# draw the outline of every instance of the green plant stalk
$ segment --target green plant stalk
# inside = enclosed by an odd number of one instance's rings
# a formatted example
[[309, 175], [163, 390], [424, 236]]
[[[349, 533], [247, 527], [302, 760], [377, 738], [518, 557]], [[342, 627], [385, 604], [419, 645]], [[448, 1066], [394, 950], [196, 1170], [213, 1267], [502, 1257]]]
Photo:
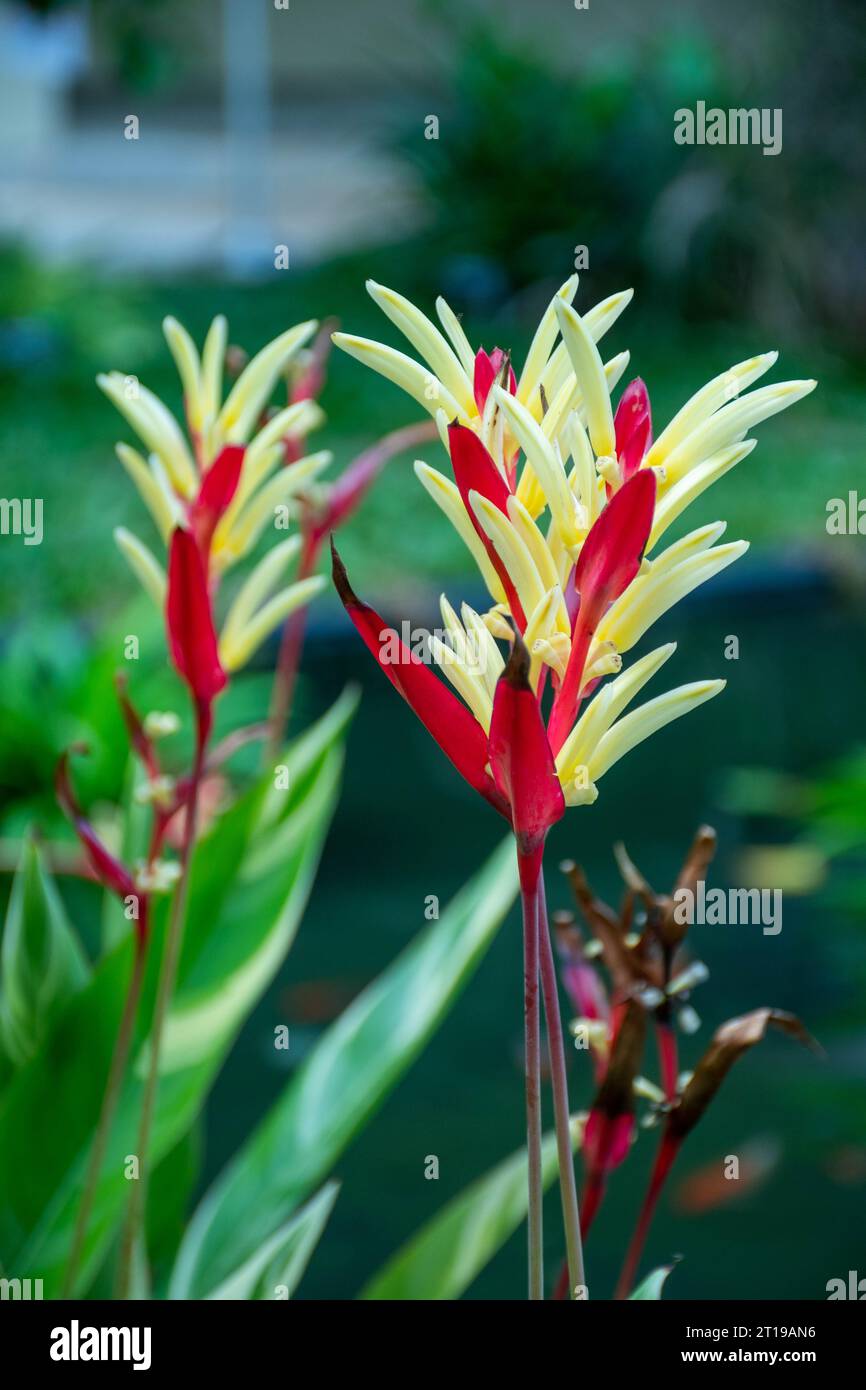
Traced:
[[537, 883], [540, 860], [537, 853], [526, 855], [518, 844], [518, 857], [523, 915], [524, 959], [525, 1088], [528, 1172], [527, 1236], [528, 1240], [528, 1298], [533, 1301], [543, 1300], [543, 1185], [541, 1137], [540, 1033], [539, 978], [539, 936]]
[[122, 1233], [115, 1293], [118, 1299], [127, 1299], [130, 1293], [136, 1241], [145, 1219], [149, 1173], [147, 1158], [157, 1099], [161, 1050], [164, 1028], [175, 984], [185, 924], [192, 850], [196, 835], [199, 793], [204, 767], [206, 747], [211, 725], [210, 709], [199, 707], [195, 758], [189, 787], [181, 859], [181, 873], [173, 900], [166, 936], [151, 1029], [149, 1066], [142, 1101], [136, 1150], [141, 1167], [139, 1178], [133, 1183]]
[[585, 1276], [579, 1210], [572, 1149], [564, 1040], [555, 968], [546, 903], [543, 874], [540, 872], [537, 893], [537, 915], [540, 950], [540, 971], [546, 1017], [559, 1167], [559, 1175], [570, 1287], [572, 1299], [578, 1287], [585, 1288]]
[[136, 937], [133, 967], [113, 1052], [96, 1130], [92, 1146], [72, 1243], [61, 1292], [61, 1298], [72, 1298], [84, 1247], [88, 1228], [111, 1129], [119, 1100], [131, 1044], [141, 993], [147, 956], [146, 920]]

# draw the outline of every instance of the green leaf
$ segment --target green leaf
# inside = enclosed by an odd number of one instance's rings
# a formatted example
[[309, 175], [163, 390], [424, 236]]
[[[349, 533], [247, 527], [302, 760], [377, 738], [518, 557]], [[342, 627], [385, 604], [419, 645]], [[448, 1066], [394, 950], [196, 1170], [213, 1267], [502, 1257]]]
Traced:
[[321, 1038], [266, 1119], [216, 1181], [193, 1216], [178, 1257], [168, 1294], [175, 1298], [203, 1298], [249, 1258], [319, 1182], [414, 1060], [477, 966], [517, 893], [517, 878], [513, 842], [509, 836], [439, 919], [424, 930], [383, 974], [358, 996]]
[[15, 1066], [21, 1066], [34, 1056], [66, 1002], [87, 983], [89, 971], [83, 953], [69, 923], [53, 881], [43, 866], [36, 844], [30, 838], [24, 843], [10, 898], [2, 941], [2, 982], [0, 988], [0, 1032], [7, 1055]]
[[339, 1191], [339, 1184], [331, 1181], [315, 1197], [266, 1241], [245, 1264], [208, 1296], [213, 1300], [267, 1300], [275, 1298], [278, 1292], [281, 1299], [290, 1298], [297, 1287], [330, 1216]]
[[[526, 1149], [521, 1148], [449, 1202], [413, 1238], [396, 1253], [362, 1291], [360, 1298], [371, 1300], [453, 1300], [459, 1297], [526, 1218], [528, 1185]], [[544, 1187], [548, 1187], [558, 1173], [555, 1135], [547, 1135], [543, 1141], [542, 1166]]]
[[663, 1287], [674, 1266], [670, 1265], [658, 1268], [648, 1275], [629, 1296], [629, 1300], [648, 1300], [657, 1301], [661, 1300]]
[[[240, 1027], [281, 964], [297, 929], [335, 804], [342, 761], [341, 739], [354, 703], [344, 698], [325, 720], [293, 745], [286, 762], [298, 772], [278, 799], [271, 798], [272, 772], [225, 813], [196, 848], [191, 873], [187, 925], [175, 996], [168, 1018], [150, 1160], [156, 1166], [189, 1130]], [[74, 999], [37, 1057], [11, 1083], [0, 1106], [0, 1263], [8, 1270], [33, 1269], [44, 1279], [45, 1297], [55, 1297], [67, 1255], [87, 1160], [130, 970], [131, 942], [127, 940], [101, 962], [90, 984]], [[79, 1289], [86, 1289], [118, 1223], [128, 1193], [123, 1161], [135, 1148], [138, 1114], [147, 1063], [147, 1025], [151, 1015], [168, 903], [164, 899], [155, 923], [135, 1042], [94, 1207]]]
[[156, 1166], [148, 1185], [147, 1218], [148, 1248], [153, 1265], [155, 1280], [164, 1279], [172, 1265], [182, 1237], [193, 1191], [199, 1178], [204, 1145], [203, 1124], [200, 1117]]

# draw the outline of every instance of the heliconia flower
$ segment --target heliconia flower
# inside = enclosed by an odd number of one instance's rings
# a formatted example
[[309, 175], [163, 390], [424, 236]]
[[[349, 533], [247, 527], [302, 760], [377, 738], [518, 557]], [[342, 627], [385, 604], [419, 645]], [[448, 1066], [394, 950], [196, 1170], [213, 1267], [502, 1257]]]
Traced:
[[[289, 469], [282, 467], [287, 439], [301, 441], [324, 420], [323, 412], [297, 381], [294, 400], [265, 418], [265, 408], [278, 377], [300, 354], [317, 326], [313, 321], [288, 330], [244, 366], [223, 402], [223, 372], [227, 338], [226, 322], [220, 316], [213, 321], [200, 357], [186, 330], [174, 319], [165, 319], [164, 331], [182, 379], [190, 443], [169, 410], [135, 379], [114, 372], [97, 378], [101, 387], [138, 432], [150, 452], [147, 458], [126, 444], [117, 444], [117, 455], [145, 503], [166, 548], [179, 530], [194, 537], [202, 557], [210, 615], [207, 633], [214, 629], [212, 601], [218, 580], [253, 549], [279, 512], [301, 514], [301, 499], [332, 459], [327, 450], [299, 457]], [[298, 545], [280, 544], [274, 561], [265, 556], [231, 602], [217, 653], [208, 678], [197, 661], [188, 669], [205, 690], [213, 687], [220, 667], [223, 675], [244, 665], [270, 633], [320, 591], [324, 581], [306, 575], [274, 592], [289, 559], [298, 554]], [[169, 584], [165, 566], [146, 543], [126, 528], [116, 528], [115, 542], [153, 602], [163, 611]], [[323, 370], [330, 339], [320, 335], [301, 370], [311, 390]]]
[[402, 295], [369, 281], [370, 294], [424, 361], [371, 340], [336, 332], [334, 343], [399, 386], [433, 415], [451, 462], [453, 480], [419, 460], [416, 475], [467, 546], [493, 601], [487, 613], [468, 615], [473, 641], [478, 624], [492, 636], [489, 670], [479, 670], [460, 656], [469, 632], [448, 604], [450, 644], [430, 643], [435, 657], [485, 732], [489, 731], [494, 689], [502, 660], [495, 643], [521, 633], [530, 655], [529, 682], [540, 706], [549, 682], [554, 692], [546, 734], [567, 805], [594, 802], [599, 778], [640, 741], [723, 690], [724, 680], [703, 680], [680, 686], [628, 712], [628, 705], [674, 650], [669, 643], [624, 669], [623, 657], [672, 606], [746, 552], [745, 541], [719, 543], [725, 524], [711, 522], [660, 550], [659, 541], [688, 505], [752, 451], [749, 429], [811, 392], [814, 381], [795, 381], [742, 394], [776, 362], [775, 352], [747, 359], [712, 380], [679, 411], [653, 442], [649, 392], [639, 377], [625, 389], [615, 413], [609, 399], [628, 363], [627, 352], [603, 362], [597, 345], [631, 299], [631, 290], [613, 296], [581, 315], [572, 306], [578, 282], [575, 275], [556, 293], [535, 332], [522, 372], [513, 378], [505, 354], [473, 349], [457, 316], [441, 298], [436, 304], [441, 330]]
[[[331, 461], [324, 452], [301, 459], [290, 471], [281, 468], [285, 438], [304, 438], [325, 419], [319, 405], [307, 398], [291, 403], [260, 425], [261, 417], [278, 377], [315, 331], [315, 321], [293, 327], [266, 347], [246, 365], [223, 403], [222, 396], [227, 330], [225, 319], [217, 317], [210, 328], [200, 357], [186, 330], [175, 319], [165, 319], [164, 330], [182, 380], [191, 443], [167, 407], [137, 379], [115, 371], [98, 377], [98, 384], [140, 436], [148, 451], [147, 458], [127, 445], [118, 445], [118, 457], [136, 486], [165, 544], [177, 525], [193, 526], [206, 532], [213, 509], [219, 513], [212, 529], [214, 571], [221, 573], [248, 552], [277, 506], [285, 505]], [[236, 482], [232, 477], [239, 458], [233, 449], [245, 448]]]
[[226, 686], [227, 678], [219, 659], [205, 567], [200, 550], [191, 532], [178, 527], [170, 542], [166, 610], [166, 620], [171, 658], [178, 672], [187, 684], [200, 709], [209, 709], [215, 697]]
[[[73, 826], [95, 877], [100, 884], [123, 900], [131, 897], [138, 898], [138, 889], [131, 873], [105, 846], [80, 808], [72, 786], [70, 770], [70, 752], [66, 751], [59, 758], [55, 774], [55, 789], [58, 802], [62, 810]], [[76, 745], [72, 751], [87, 752], [85, 745]], [[139, 928], [143, 921], [139, 916]]]

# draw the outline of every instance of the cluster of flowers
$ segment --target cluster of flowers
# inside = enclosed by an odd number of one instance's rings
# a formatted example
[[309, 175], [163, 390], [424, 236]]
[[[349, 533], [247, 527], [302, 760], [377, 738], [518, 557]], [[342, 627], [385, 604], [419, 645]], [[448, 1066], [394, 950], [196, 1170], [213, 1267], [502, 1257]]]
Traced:
[[[587, 1182], [581, 1207], [582, 1234], [587, 1235], [604, 1196], [609, 1175], [626, 1160], [636, 1135], [638, 1101], [645, 1102], [644, 1128], [661, 1127], [661, 1137], [648, 1189], [618, 1284], [617, 1297], [628, 1297], [658, 1198], [684, 1141], [701, 1119], [733, 1063], [773, 1026], [820, 1052], [796, 1016], [777, 1009], [761, 1008], [721, 1024], [692, 1072], [679, 1072], [677, 1030], [692, 1035], [701, 1023], [691, 1001], [692, 992], [709, 978], [706, 966], [687, 952], [688, 924], [676, 920], [677, 893], [705, 880], [716, 846], [715, 831], [703, 826], [697, 833], [670, 894], [656, 894], [620, 845], [615, 850], [626, 890], [619, 912], [595, 896], [581, 868], [571, 860], [561, 866], [569, 881], [577, 910], [591, 938], [585, 943], [575, 915], [567, 911], [554, 914], [561, 978], [575, 1015], [569, 1027], [578, 1048], [591, 1053], [597, 1090], [584, 1128], [582, 1150]], [[661, 1087], [642, 1074], [648, 1028], [656, 1034]], [[557, 1292], [564, 1297], [568, 1277], [565, 1270]], [[603, 979], [597, 965], [603, 965], [610, 986]]]
[[[378, 342], [338, 333], [334, 342], [412, 395], [432, 416], [451, 463], [452, 479], [418, 461], [416, 475], [470, 550], [492, 601], [485, 613], [464, 604], [459, 615], [443, 595], [441, 609], [450, 643], [432, 640], [432, 651], [454, 694], [376, 611], [358, 599], [334, 548], [334, 581], [349, 615], [380, 667], [467, 782], [508, 821], [515, 835], [523, 905], [528, 1201], [529, 1297], [543, 1299], [539, 985], [547, 1024], [569, 1284], [574, 1292], [586, 1288], [573, 1159], [563, 1035], [545, 900], [543, 858], [546, 835], [568, 806], [593, 803], [601, 777], [639, 742], [722, 691], [724, 680], [686, 683], [629, 710], [637, 695], [675, 650], [668, 642], [624, 667], [623, 659], [672, 605], [745, 553], [745, 541], [720, 543], [725, 523], [704, 525], [663, 546], [663, 537], [691, 503], [753, 450], [752, 427], [811, 392], [813, 380], [748, 389], [775, 364], [777, 354], [767, 353], [737, 364], [695, 393], [654, 441], [648, 389], [638, 377], [625, 388], [614, 413], [610, 396], [628, 366], [627, 352], [603, 362], [597, 345], [631, 299], [631, 291], [612, 295], [581, 316], [573, 307], [576, 275], [557, 292], [538, 325], [519, 378], [502, 348], [473, 350], [456, 315], [441, 298], [436, 303], [441, 329], [399, 293], [370, 282], [372, 297], [426, 364]], [[596, 1188], [627, 1137], [624, 1123], [602, 1124], [595, 1111], [588, 1127], [589, 1162]], [[613, 1026], [610, 1048], [624, 1047], [641, 1018], [630, 1009]]]
[[[427, 364], [380, 343], [338, 332], [336, 344], [408, 392], [432, 414], [451, 461], [453, 480], [420, 461], [415, 465], [418, 478], [469, 548], [491, 597], [491, 608], [481, 615], [464, 603], [459, 617], [443, 595], [442, 614], [452, 645], [432, 644], [444, 673], [466, 703], [450, 697], [407, 651], [400, 669], [382, 665], [466, 780], [515, 823], [522, 815], [498, 755], [497, 691], [505, 666], [496, 638], [527, 649], [525, 684], [539, 710], [548, 682], [553, 694], [542, 737], [535, 738], [536, 766], [519, 771], [534, 807], [523, 829], [539, 835], [570, 806], [594, 802], [600, 778], [638, 742], [722, 691], [723, 680], [703, 680], [679, 686], [627, 713], [628, 707], [676, 648], [663, 644], [623, 670], [623, 658], [673, 605], [746, 552], [746, 541], [720, 543], [725, 523], [713, 521], [662, 547], [663, 536], [691, 503], [753, 450], [752, 427], [810, 393], [814, 381], [791, 381], [742, 394], [776, 363], [774, 351], [738, 363], [697, 391], [653, 442], [649, 395], [639, 377], [625, 387], [615, 414], [609, 397], [629, 365], [627, 351], [603, 362], [597, 345], [631, 300], [631, 291], [614, 294], [581, 316], [572, 306], [578, 279], [574, 275], [556, 294], [539, 323], [519, 379], [503, 350], [473, 350], [455, 313], [439, 298], [437, 309], [444, 333], [403, 296], [371, 282], [369, 293]], [[347, 609], [376, 656], [387, 624], [356, 599], [338, 566], [338, 581]], [[488, 651], [483, 670], [459, 657], [470, 635]]]

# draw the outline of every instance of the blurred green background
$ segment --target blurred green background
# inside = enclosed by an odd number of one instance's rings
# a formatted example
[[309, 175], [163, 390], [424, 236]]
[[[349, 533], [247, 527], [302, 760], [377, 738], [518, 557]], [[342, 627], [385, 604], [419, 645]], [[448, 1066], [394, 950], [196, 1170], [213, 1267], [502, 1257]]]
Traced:
[[[100, 369], [132, 371], [177, 410], [180, 394], [159, 324], [171, 312], [200, 340], [215, 311], [229, 315], [231, 341], [252, 350], [303, 317], [335, 315], [347, 329], [401, 345], [363, 291], [369, 275], [427, 308], [444, 292], [476, 345], [511, 347], [519, 363], [541, 309], [587, 247], [577, 307], [632, 284], [636, 300], [606, 340], [648, 383], [658, 429], [705, 380], [756, 351], [783, 350], [772, 379], [818, 376], [817, 392], [758, 431], [759, 449], [689, 512], [690, 526], [720, 517], [754, 544], [746, 559], [662, 622], [652, 638], [679, 640], [675, 680], [727, 675], [726, 697], [650, 743], [604, 780], [600, 801], [557, 827], [553, 850], [579, 858], [603, 895], [616, 893], [611, 846], [620, 837], [658, 890], [668, 886], [698, 822], [714, 823], [722, 840], [715, 883], [793, 885], [804, 862], [823, 865], [808, 894], [785, 891], [783, 932], [704, 927], [696, 946], [712, 973], [695, 1002], [706, 1024], [682, 1050], [691, 1063], [717, 1022], [763, 1003], [798, 1011], [829, 1051], [823, 1066], [774, 1041], [743, 1062], [684, 1155], [680, 1177], [762, 1140], [777, 1156], [763, 1184], [697, 1214], [664, 1205], [650, 1240], [646, 1266], [682, 1254], [670, 1296], [823, 1297], [826, 1281], [866, 1262], [866, 973], [863, 740], [863, 537], [827, 536], [826, 503], [862, 486], [866, 296], [863, 124], [866, 35], [857, 0], [814, 7], [778, 3], [565, 5], [387, 3], [273, 6], [97, 3], [92, 6], [1, 4], [0, 142], [8, 192], [0, 212], [0, 450], [4, 497], [43, 497], [46, 539], [38, 549], [0, 536], [0, 850], [6, 867], [28, 819], [59, 835], [49, 782], [59, 748], [85, 733], [95, 751], [83, 785], [98, 804], [118, 793], [122, 742], [110, 686], [122, 633], [147, 621], [109, 535], [117, 523], [141, 528], [141, 507], [112, 453], [115, 439], [130, 437], [92, 382]], [[494, 842], [499, 828], [474, 804], [353, 641], [330, 594], [315, 608], [296, 719], [306, 721], [350, 678], [363, 684], [344, 793], [311, 907], [282, 977], [247, 1028], [208, 1108], [204, 1175], [214, 1173], [282, 1084], [268, 1041], [276, 1019], [292, 1027], [292, 1065], [321, 1027], [422, 926], [425, 895], [448, 899]], [[342, 1166], [343, 1194], [301, 1294], [350, 1297], [390, 1249], [448, 1198], [521, 1142], [519, 930], [512, 920], [448, 1024]], [[356, 583], [396, 618], [434, 623], [436, 596], [480, 598], [462, 547], [419, 487], [407, 456], [393, 462], [341, 540]], [[323, 399], [337, 469], [380, 434], [419, 415], [403, 394], [336, 353]], [[695, 104], [782, 108], [783, 149], [676, 146], [673, 112]], [[591, 1283], [605, 1296], [612, 1286], [652, 1148], [646, 1137], [613, 1186], [589, 1248]], [[517, 1236], [474, 1287], [476, 1296], [515, 1297], [521, 1288], [522, 1240]], [[266, 673], [240, 683], [224, 719], [259, 714], [267, 696]], [[138, 688], [154, 705], [173, 696], [164, 672], [147, 669]], [[577, 1053], [571, 1065], [576, 1106], [592, 1094]], [[422, 1178], [428, 1153], [440, 1156], [440, 1182]], [[290, 270], [272, 269], [276, 244], [289, 246]], [[83, 927], [91, 907], [86, 891], [71, 895]], [[726, 635], [740, 637], [739, 661], [723, 660]], [[122, 138], [128, 114], [140, 117], [139, 141]], [[753, 848], [786, 845], [782, 866]], [[424, 139], [429, 116], [439, 118], [439, 139]], [[557, 1222], [546, 1223], [555, 1262]]]

